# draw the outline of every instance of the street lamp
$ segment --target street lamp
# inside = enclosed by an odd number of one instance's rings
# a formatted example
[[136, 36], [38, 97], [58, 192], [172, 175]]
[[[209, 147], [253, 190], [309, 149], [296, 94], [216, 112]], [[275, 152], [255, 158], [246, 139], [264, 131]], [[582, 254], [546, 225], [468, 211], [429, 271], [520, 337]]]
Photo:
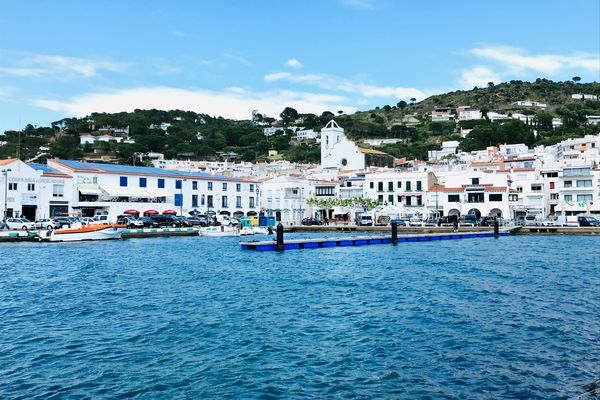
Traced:
[[13, 171], [9, 168], [0, 171], [3, 174], [5, 182], [4, 204], [4, 214], [3, 212], [4, 217], [4, 221], [6, 221], [7, 217], [7, 202], [8, 182], [8, 172], [9, 172]]

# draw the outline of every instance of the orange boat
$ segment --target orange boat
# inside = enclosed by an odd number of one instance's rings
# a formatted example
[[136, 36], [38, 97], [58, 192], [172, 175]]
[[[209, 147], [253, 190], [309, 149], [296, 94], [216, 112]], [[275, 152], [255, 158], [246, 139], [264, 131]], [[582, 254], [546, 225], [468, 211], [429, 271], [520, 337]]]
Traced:
[[72, 228], [58, 229], [51, 232], [48, 240], [56, 242], [63, 241], [74, 241], [97, 240], [120, 239], [123, 231], [124, 225], [118, 225], [114, 224], [102, 225], [91, 224], [76, 228]]

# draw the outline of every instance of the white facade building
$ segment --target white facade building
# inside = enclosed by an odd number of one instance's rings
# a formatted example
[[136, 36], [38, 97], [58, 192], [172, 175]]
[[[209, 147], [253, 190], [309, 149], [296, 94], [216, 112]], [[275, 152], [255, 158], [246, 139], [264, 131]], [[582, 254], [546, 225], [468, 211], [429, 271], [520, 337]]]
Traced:
[[365, 157], [356, 144], [345, 136], [344, 131], [333, 119], [321, 130], [321, 168], [334, 168], [350, 170], [363, 170], [365, 167]]
[[310, 180], [284, 176], [274, 178], [270, 179], [261, 182], [260, 197], [261, 211], [268, 216], [276, 216], [280, 214], [282, 224], [287, 225], [300, 225], [303, 218], [313, 216], [314, 208], [307, 205], [307, 199], [314, 197], [314, 183]]

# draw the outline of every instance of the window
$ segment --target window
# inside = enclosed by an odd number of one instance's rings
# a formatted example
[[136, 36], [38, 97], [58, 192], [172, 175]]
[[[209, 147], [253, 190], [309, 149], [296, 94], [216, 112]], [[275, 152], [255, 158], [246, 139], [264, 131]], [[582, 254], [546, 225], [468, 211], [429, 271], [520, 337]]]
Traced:
[[549, 172], [544, 175], [549, 178], [555, 177], [554, 178], [558, 177], [558, 173], [556, 172]]
[[522, 186], [517, 186], [516, 189], [518, 193], [522, 193], [523, 191], [523, 190]]
[[448, 202], [459, 202], [460, 200], [460, 195], [448, 195]]
[[416, 189], [417, 191], [421, 191], [422, 189], [422, 183], [421, 181], [417, 181], [416, 184]]
[[470, 203], [483, 203], [484, 201], [484, 194], [482, 193], [468, 193], [467, 198], [468, 196], [467, 201]]
[[392, 191], [394, 190], [394, 186], [393, 182], [388, 182], [388, 191]]
[[227, 184], [228, 183], [224, 182], [222, 184], [222, 189], [223, 191], [227, 191]]
[[397, 188], [401, 188], [401, 181], [397, 181]]
[[208, 191], [212, 191], [213, 189], [213, 182], [208, 182], [207, 187], [208, 187]]
[[120, 186], [123, 187], [127, 187], [128, 185], [128, 178], [123, 176], [121, 176], [120, 179]]
[[182, 189], [182, 181], [180, 180], [176, 180], [175, 183], [175, 188], [178, 189]]
[[13, 182], [8, 184], [8, 190], [17, 190], [17, 183]]
[[503, 197], [502, 194], [489, 194], [489, 201], [492, 202], [501, 202]]
[[182, 194], [180, 193], [176, 193], [174, 196], [174, 205], [177, 206], [181, 206], [183, 205], [183, 201]]
[[402, 204], [402, 197], [403, 196], [399, 195], [397, 197], [397, 204]]
[[198, 182], [196, 181], [192, 181], [192, 190], [198, 190]]
[[164, 188], [165, 186], [165, 180], [163, 178], [159, 178], [158, 181], [158, 188]]
[[224, 208], [228, 208], [228, 200], [227, 196], [223, 196], [222, 199], [222, 207]]
[[590, 175], [591, 171], [591, 168], [587, 167], [583, 168], [564, 168], [563, 171], [563, 176], [583, 176]]
[[383, 195], [378, 195], [378, 200], [379, 202], [383, 202]]
[[550, 189], [555, 189], [555, 182], [549, 182], [549, 185]]
[[479, 178], [472, 178], [471, 181], [472, 181], [472, 185], [479, 185]]
[[35, 191], [35, 184], [31, 183], [28, 183], [27, 190], [30, 191]]
[[140, 177], [139, 180], [139, 187], [147, 187], [147, 178], [143, 177]]
[[509, 201], [514, 202], [518, 201], [518, 195], [516, 194], [509, 194]]
[[524, 168], [532, 168], [533, 166], [533, 162], [531, 161], [527, 161], [523, 163]]
[[236, 192], [241, 192], [241, 183], [237, 183], [236, 186]]
[[567, 201], [572, 201], [573, 197], [572, 199], [572, 195], [568, 194], [570, 195], [564, 195], [564, 200]]
[[236, 196], [236, 208], [242, 208], [242, 200], [241, 196]]
[[393, 194], [389, 194], [388, 197], [388, 202], [389, 204], [393, 204], [394, 199], [394, 195]]
[[542, 190], [542, 185], [540, 184], [532, 184], [531, 187], [531, 191], [534, 192], [538, 192]]
[[213, 195], [207, 195], [207, 207], [210, 208], [214, 207], [213, 202]]
[[576, 186], [579, 187], [592, 187], [592, 180], [577, 180], [576, 182]]
[[572, 181], [570, 180], [566, 181], [564, 181], [564, 188], [571, 188], [572, 186]]
[[64, 197], [64, 185], [58, 184], [53, 184], [53, 197]]
[[192, 195], [192, 207], [198, 207], [198, 196], [199, 195], [196, 194]]
[[370, 182], [370, 189], [374, 189], [374, 182]]
[[578, 194], [577, 197], [577, 201], [580, 202], [592, 202], [593, 200], [593, 195], [591, 194]]
[[410, 181], [406, 181], [406, 184], [405, 185], [406, 191], [411, 191], [411, 183]]
[[406, 196], [405, 199], [405, 205], [410, 206], [411, 206], [412, 201], [412, 197], [410, 196]]
[[550, 195], [550, 199], [553, 200], [558, 200], [559, 198], [559, 194], [557, 193], [551, 193]]
[[422, 196], [417, 196], [416, 199], [417, 200], [417, 204], [418, 206], [422, 206], [423, 205], [422, 202]]
[[249, 186], [249, 190], [250, 192], [254, 192], [254, 184], [250, 184]]
[[255, 206], [255, 198], [253, 197], [249, 197], [249, 206], [250, 208], [254, 208]]
[[381, 192], [384, 190], [383, 187], [383, 182], [378, 182], [378, 191]]

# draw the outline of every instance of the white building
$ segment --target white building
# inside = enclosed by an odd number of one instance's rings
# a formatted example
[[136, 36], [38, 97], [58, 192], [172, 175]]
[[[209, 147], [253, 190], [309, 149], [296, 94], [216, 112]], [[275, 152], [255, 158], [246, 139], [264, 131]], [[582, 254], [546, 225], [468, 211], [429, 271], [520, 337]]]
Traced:
[[316, 139], [319, 137], [320, 133], [315, 131], [312, 129], [301, 129], [303, 130], [298, 130], [296, 133], [296, 140], [298, 141], [302, 141], [312, 139]]
[[534, 107], [541, 108], [543, 109], [547, 107], [547, 104], [545, 103], [529, 100], [520, 100], [522, 101], [517, 101], [512, 103], [512, 105], [513, 105], [521, 107]]
[[32, 221], [41, 218], [47, 218], [55, 216], [67, 216], [71, 209], [69, 201], [72, 191], [72, 181], [71, 177], [40, 164], [28, 164], [16, 159], [0, 160], [0, 219], [4, 218], [5, 212], [7, 217], [16, 216], [24, 216]]
[[472, 109], [469, 107], [459, 107], [458, 112], [458, 119], [461, 120], [477, 120], [482, 119], [482, 114], [480, 110], [478, 109]]
[[576, 94], [572, 94], [571, 98], [574, 99], [583, 101], [586, 100], [598, 100], [598, 96], [593, 94], [585, 94], [580, 93]]
[[177, 171], [168, 171], [155, 168], [108, 164], [87, 163], [78, 161], [53, 159], [48, 161], [48, 167], [72, 178], [72, 194], [69, 199], [71, 209], [83, 216], [91, 216], [101, 214], [108, 215], [112, 218], [127, 211], [136, 211], [140, 214], [155, 212], [174, 211], [178, 214], [186, 214], [193, 210], [197, 210], [201, 212], [212, 211], [222, 214], [237, 216], [246, 215], [257, 215], [258, 208], [257, 199], [257, 181], [216, 176], [208, 174]]
[[426, 207], [425, 200], [426, 192], [437, 182], [436, 177], [432, 172], [409, 172], [393, 170], [371, 173], [365, 175], [364, 192], [364, 196], [388, 205], [407, 207]]
[[310, 180], [285, 176], [275, 177], [261, 182], [260, 197], [261, 211], [268, 216], [275, 216], [279, 213], [283, 225], [300, 225], [303, 218], [313, 216], [314, 211], [313, 208], [307, 205], [307, 200], [314, 196], [314, 185]]
[[394, 144], [406, 141], [404, 139], [396, 138], [372, 138], [370, 139], [365, 139], [364, 138], [363, 143], [370, 146], [380, 146], [388, 144]]
[[451, 155], [457, 155], [458, 149], [460, 142], [456, 141], [443, 141], [441, 150], [432, 150], [428, 151], [428, 160], [440, 160]]

